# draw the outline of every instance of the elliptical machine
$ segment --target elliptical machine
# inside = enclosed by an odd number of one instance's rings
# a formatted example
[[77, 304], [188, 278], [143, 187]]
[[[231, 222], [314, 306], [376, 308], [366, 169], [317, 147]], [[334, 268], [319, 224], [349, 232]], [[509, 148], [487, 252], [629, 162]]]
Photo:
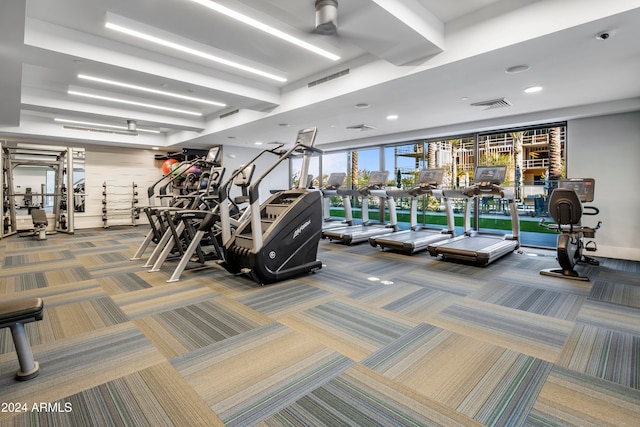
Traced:
[[[250, 216], [240, 224], [228, 241], [223, 237], [225, 258], [221, 265], [228, 271], [234, 274], [244, 273], [260, 284], [272, 283], [305, 273], [312, 272], [322, 268], [322, 262], [316, 259], [322, 228], [322, 194], [319, 190], [309, 189], [307, 184], [309, 159], [312, 154], [319, 154], [323, 152], [313, 147], [317, 128], [310, 128], [299, 131], [294, 147], [283, 153], [276, 163], [261, 175], [249, 188]], [[296, 153], [301, 153], [303, 157], [300, 182], [297, 188], [277, 192], [261, 204], [260, 202], [259, 185], [278, 165]], [[220, 213], [223, 222], [227, 214], [228, 204], [221, 198]]]
[[596, 215], [600, 212], [596, 206], [583, 206], [583, 202], [590, 202], [594, 200], [595, 179], [570, 179], [560, 181], [560, 185], [550, 195], [548, 212], [557, 224], [545, 224], [545, 218], [541, 220], [540, 225], [548, 229], [560, 232], [557, 238], [557, 259], [560, 265], [561, 269], [546, 269], [539, 272], [544, 275], [584, 281], [589, 281], [588, 277], [580, 275], [574, 268], [577, 263], [586, 263], [597, 266], [600, 262], [591, 257], [583, 255], [583, 250], [596, 251], [597, 247], [594, 241], [590, 241], [585, 245], [582, 239], [595, 237], [595, 231], [600, 228], [601, 222], [600, 220], [595, 227], [586, 227], [581, 224], [582, 215]]

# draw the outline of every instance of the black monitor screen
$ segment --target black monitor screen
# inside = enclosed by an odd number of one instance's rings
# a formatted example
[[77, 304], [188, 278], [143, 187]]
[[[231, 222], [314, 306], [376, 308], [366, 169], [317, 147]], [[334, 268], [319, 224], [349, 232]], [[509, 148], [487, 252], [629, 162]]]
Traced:
[[368, 184], [369, 185], [376, 185], [380, 186], [385, 185], [386, 182], [389, 174], [387, 171], [374, 171], [376, 172], [371, 172], [369, 177]]
[[424, 169], [420, 171], [419, 179], [419, 183], [424, 184], [428, 184], [437, 186], [441, 184], [444, 176], [444, 168], [433, 168], [431, 169]]
[[505, 165], [500, 165], [498, 166], [478, 166], [475, 173], [474, 182], [477, 184], [483, 183], [487, 183], [499, 185], [505, 181], [507, 168]]
[[311, 148], [314, 144], [317, 130], [315, 127], [313, 128], [304, 129], [299, 131], [296, 139], [296, 143], [300, 143]]
[[582, 202], [590, 202], [594, 200], [595, 180], [590, 178], [578, 178], [576, 179], [571, 179], [561, 180], [559, 184], [559, 188], [571, 188], [577, 193], [579, 197]]

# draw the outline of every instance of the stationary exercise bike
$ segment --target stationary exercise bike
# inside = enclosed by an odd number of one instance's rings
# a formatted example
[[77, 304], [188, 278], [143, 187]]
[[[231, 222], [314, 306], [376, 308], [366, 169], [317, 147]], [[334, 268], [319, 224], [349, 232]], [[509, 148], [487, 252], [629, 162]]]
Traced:
[[591, 206], [583, 206], [583, 202], [591, 202], [594, 198], [595, 179], [570, 179], [560, 181], [560, 186], [553, 191], [549, 200], [549, 214], [557, 224], [545, 224], [545, 218], [541, 219], [540, 226], [562, 233], [557, 237], [557, 259], [560, 265], [561, 269], [546, 269], [539, 272], [544, 275], [584, 281], [589, 281], [588, 277], [580, 275], [574, 268], [577, 263], [587, 263], [591, 265], [600, 265], [596, 259], [583, 255], [583, 250], [590, 251], [596, 251], [597, 247], [594, 241], [583, 243], [583, 238], [594, 238], [596, 230], [600, 228], [601, 220], [597, 223], [596, 227], [586, 227], [581, 224], [582, 215], [597, 215], [599, 212], [598, 208]]

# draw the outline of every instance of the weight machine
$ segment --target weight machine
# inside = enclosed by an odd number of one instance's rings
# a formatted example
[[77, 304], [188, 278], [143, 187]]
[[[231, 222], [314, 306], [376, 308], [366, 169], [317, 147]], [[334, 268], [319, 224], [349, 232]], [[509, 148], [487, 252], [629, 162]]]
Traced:
[[[53, 197], [52, 211], [54, 218], [54, 231], [74, 234], [74, 217], [73, 217], [75, 197], [69, 195], [69, 188], [73, 192], [73, 149], [69, 147], [63, 147], [17, 143], [12, 143], [5, 141], [1, 144], [0, 167], [0, 186], [2, 190], [2, 196], [0, 200], [0, 210], [2, 214], [2, 223], [0, 229], [0, 239], [18, 233], [16, 197], [31, 197], [32, 202], [40, 197], [44, 205], [45, 197]], [[32, 192], [16, 192], [14, 185], [14, 174], [15, 168], [21, 166], [37, 166], [51, 168], [54, 172], [54, 193], [47, 193], [43, 188], [40, 193]]]

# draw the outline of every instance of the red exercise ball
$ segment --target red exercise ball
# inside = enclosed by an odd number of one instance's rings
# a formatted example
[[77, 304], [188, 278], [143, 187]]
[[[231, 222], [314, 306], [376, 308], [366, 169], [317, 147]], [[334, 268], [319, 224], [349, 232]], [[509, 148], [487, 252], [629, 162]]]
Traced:
[[172, 166], [177, 163], [178, 163], [178, 160], [174, 159], [169, 159], [163, 162], [162, 169], [164, 175], [169, 174], [172, 170]]

